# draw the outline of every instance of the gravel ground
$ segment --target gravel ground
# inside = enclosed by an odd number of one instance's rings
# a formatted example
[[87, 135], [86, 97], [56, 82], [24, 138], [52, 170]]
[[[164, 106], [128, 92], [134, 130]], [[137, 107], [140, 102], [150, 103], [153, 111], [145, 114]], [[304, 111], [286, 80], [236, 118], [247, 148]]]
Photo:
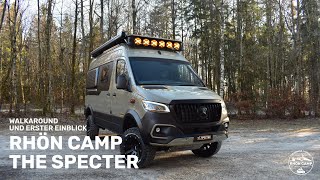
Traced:
[[[21, 165], [18, 169], [12, 169], [12, 160], [8, 158], [10, 154], [46, 154], [48, 158], [55, 154], [64, 155], [68, 154], [79, 155], [77, 154], [100, 155], [107, 154], [114, 155], [119, 154], [117, 150], [81, 150], [74, 151], [66, 149], [62, 150], [48, 150], [44, 151], [38, 150], [27, 151], [9, 150], [9, 135], [38, 135], [38, 133], [14, 132], [9, 132], [7, 123], [3, 123], [0, 127], [1, 131], [0, 140], [0, 179], [140, 179], [232, 179], [309, 179], [320, 180], [320, 119], [282, 120], [235, 120], [231, 121], [230, 132], [230, 137], [223, 144], [219, 153], [210, 158], [200, 158], [193, 155], [191, 151], [174, 152], [166, 153], [162, 152], [158, 153], [152, 165], [148, 168], [136, 170], [134, 169], [114, 169], [114, 165], [109, 169], [102, 168], [81, 170], [71, 166], [70, 169], [58, 169], [49, 168], [41, 170], [39, 169], [21, 169]], [[290, 154], [299, 150], [303, 150], [308, 152], [313, 156], [314, 164], [312, 171], [306, 175], [298, 176], [291, 172], [288, 166], [288, 159]], [[47, 135], [63, 135], [65, 140], [72, 135], [77, 135], [84, 136], [84, 132], [55, 132], [51, 132]], [[85, 122], [79, 122], [70, 121], [71, 124], [81, 124]], [[8, 121], [7, 119], [0, 119], [2, 123]], [[101, 132], [106, 135], [109, 132]], [[69, 124], [66, 120], [65, 124]]]

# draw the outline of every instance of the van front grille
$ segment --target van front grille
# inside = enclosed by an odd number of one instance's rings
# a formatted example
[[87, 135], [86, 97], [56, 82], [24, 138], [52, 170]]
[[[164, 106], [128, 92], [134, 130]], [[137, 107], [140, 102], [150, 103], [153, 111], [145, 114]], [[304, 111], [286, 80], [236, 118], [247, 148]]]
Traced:
[[220, 120], [221, 116], [221, 112], [222, 108], [220, 103], [210, 103], [206, 104], [175, 104], [171, 106], [174, 111], [176, 115], [177, 121], [181, 123], [203, 123], [216, 122]]

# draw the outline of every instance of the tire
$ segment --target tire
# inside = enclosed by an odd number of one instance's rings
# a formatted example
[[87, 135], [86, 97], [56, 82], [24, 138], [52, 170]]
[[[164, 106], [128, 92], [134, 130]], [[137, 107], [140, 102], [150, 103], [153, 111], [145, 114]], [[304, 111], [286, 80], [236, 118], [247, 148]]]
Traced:
[[192, 151], [196, 156], [203, 157], [210, 157], [214, 155], [219, 152], [220, 148], [221, 148], [222, 142], [212, 142], [214, 143], [205, 144], [198, 149], [192, 150]]
[[144, 143], [142, 137], [138, 128], [134, 127], [135, 128], [130, 128], [126, 130], [122, 136], [122, 143], [120, 146], [120, 153], [123, 155], [134, 155], [138, 156], [138, 160], [139, 159], [137, 164], [139, 168], [142, 168], [147, 166], [152, 162], [154, 158], [156, 153], [156, 149], [152, 146]]
[[89, 136], [91, 140], [94, 140], [97, 135], [98, 137], [99, 131], [99, 127], [94, 123], [94, 119], [92, 115], [88, 115], [86, 121], [87, 119], [87, 136]]

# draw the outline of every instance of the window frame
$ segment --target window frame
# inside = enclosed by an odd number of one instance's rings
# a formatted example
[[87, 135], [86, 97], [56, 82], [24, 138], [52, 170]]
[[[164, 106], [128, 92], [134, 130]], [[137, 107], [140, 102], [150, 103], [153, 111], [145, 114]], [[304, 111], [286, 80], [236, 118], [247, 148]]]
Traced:
[[[113, 69], [113, 63], [114, 65], [113, 61], [110, 61], [100, 66], [99, 67], [99, 73], [98, 73], [99, 75], [97, 87], [98, 87], [99, 91], [109, 91], [110, 89], [111, 82]], [[108, 79], [106, 81], [108, 82], [102, 82], [106, 79], [102, 79], [103, 73], [102, 73], [104, 69], [105, 68], [107, 67], [108, 69], [107, 75], [106, 75]]]
[[[86, 83], [86, 89], [97, 89], [99, 76], [99, 67], [95, 67], [97, 68], [92, 69], [87, 72]], [[89, 75], [92, 73], [94, 73], [94, 79], [89, 79]], [[94, 81], [93, 86], [87, 86], [92, 83], [92, 81], [93, 83]], [[89, 81], [91, 82], [88, 82]]]
[[117, 83], [118, 71], [118, 65], [120, 61], [123, 61], [124, 63], [124, 67], [126, 71], [125, 70], [126, 74], [126, 75], [128, 79], [128, 69], [126, 64], [127, 64], [125, 60], [123, 59], [119, 59], [116, 61], [115, 74], [115, 85]]

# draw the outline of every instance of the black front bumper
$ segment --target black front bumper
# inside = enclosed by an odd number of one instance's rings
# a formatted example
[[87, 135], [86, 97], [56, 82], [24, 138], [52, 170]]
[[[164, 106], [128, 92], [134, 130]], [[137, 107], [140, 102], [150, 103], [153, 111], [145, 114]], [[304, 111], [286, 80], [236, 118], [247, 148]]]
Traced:
[[[181, 123], [177, 122], [175, 117], [173, 113], [161, 113], [147, 112], [142, 119], [143, 133], [145, 135], [146, 141], [153, 145], [158, 146], [181, 146], [188, 145], [203, 144], [212, 142], [221, 141], [228, 138], [228, 130], [221, 121], [205, 123]], [[201, 135], [211, 135], [212, 139], [208, 140], [197, 141], [195, 138]], [[155, 131], [158, 128], [160, 128], [160, 132]]]

